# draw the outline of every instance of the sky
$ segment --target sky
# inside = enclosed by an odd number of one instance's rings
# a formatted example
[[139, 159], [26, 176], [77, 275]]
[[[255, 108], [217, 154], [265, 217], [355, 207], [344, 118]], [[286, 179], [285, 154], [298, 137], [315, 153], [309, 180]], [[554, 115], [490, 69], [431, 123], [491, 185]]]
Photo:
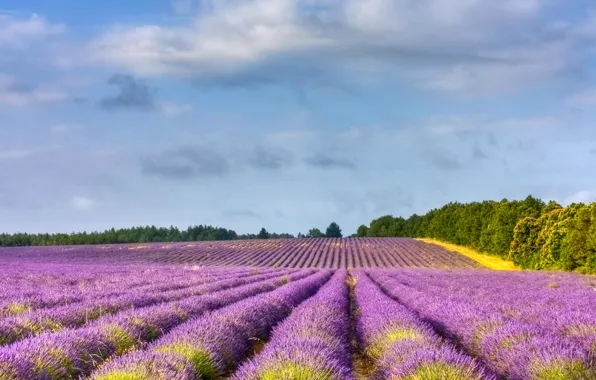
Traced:
[[537, 0], [145, 0], [84, 2], [77, 0], [1, 0], [0, 5], [0, 232], [67, 232], [147, 225], [184, 227], [203, 223], [234, 229], [239, 233], [257, 233], [260, 228], [296, 234], [337, 221], [346, 235], [379, 216], [420, 214], [452, 201], [522, 199], [529, 195], [564, 203], [596, 201], [596, 7], [591, 1]]

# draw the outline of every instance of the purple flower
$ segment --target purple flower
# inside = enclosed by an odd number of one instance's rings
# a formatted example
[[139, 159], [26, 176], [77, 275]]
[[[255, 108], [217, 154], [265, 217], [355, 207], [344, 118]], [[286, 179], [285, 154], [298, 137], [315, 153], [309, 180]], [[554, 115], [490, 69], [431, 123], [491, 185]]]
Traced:
[[337, 271], [330, 281], [325, 285], [312, 297], [297, 307], [287, 319], [275, 328], [271, 339], [260, 354], [242, 366], [233, 376], [233, 380], [257, 379], [261, 380], [276, 379], [318, 379], [322, 380], [343, 379], [352, 379], [349, 333], [349, 302], [345, 271]]

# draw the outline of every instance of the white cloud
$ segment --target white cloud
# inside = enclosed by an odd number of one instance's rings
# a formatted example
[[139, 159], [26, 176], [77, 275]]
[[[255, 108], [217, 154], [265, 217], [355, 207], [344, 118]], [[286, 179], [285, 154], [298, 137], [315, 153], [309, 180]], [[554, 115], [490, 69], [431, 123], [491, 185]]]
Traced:
[[495, 50], [478, 52], [478, 57], [483, 57], [485, 61], [473, 61], [456, 64], [444, 70], [433, 70], [427, 85], [432, 88], [452, 92], [464, 93], [470, 95], [480, 95], [506, 91], [517, 88], [520, 84], [531, 85], [538, 84], [566, 70], [572, 46], [566, 42], [561, 42]]
[[0, 160], [17, 160], [27, 158], [31, 156], [31, 155], [35, 153], [35, 151], [30, 149], [10, 149], [6, 150], [0, 150]]
[[567, 104], [572, 107], [582, 109], [596, 108], [596, 89], [591, 89], [571, 95], [567, 100]]
[[85, 129], [82, 125], [74, 124], [57, 124], [50, 127], [51, 132], [57, 134], [75, 132]]
[[494, 1], [486, 0], [430, 0], [408, 1], [382, 0], [346, 0], [342, 12], [350, 27], [362, 31], [370, 31], [385, 34], [389, 32], [396, 33], [389, 38], [395, 41], [413, 46], [419, 42], [425, 45], [434, 44], [438, 46], [446, 42], [457, 43], [465, 43], [485, 41], [494, 38], [496, 33], [508, 33], [504, 28], [507, 24], [525, 20], [535, 15], [540, 8], [540, 4], [537, 0], [523, 1], [527, 6], [514, 6], [519, 0]]
[[571, 31], [571, 33], [577, 36], [587, 38], [592, 38], [596, 37], [596, 12], [590, 11], [588, 17], [585, 22], [577, 24], [568, 23], [565, 25], [566, 29]]
[[197, 0], [172, 0], [171, 3], [172, 8], [176, 14], [182, 15], [186, 15], [193, 11], [195, 9], [196, 1]]
[[449, 135], [453, 134], [474, 132], [478, 130], [479, 124], [489, 122], [486, 118], [476, 117], [448, 116], [434, 116], [429, 119], [426, 129], [429, 134], [438, 136]]
[[534, 132], [539, 135], [543, 134], [546, 130], [558, 129], [564, 126], [565, 122], [559, 118], [553, 117], [515, 118], [506, 118], [502, 119], [484, 116], [455, 116], [433, 116], [428, 121], [425, 128], [428, 134], [432, 136], [445, 136], [457, 134], [461, 134], [485, 132], [501, 132], [505, 131], [514, 132], [518, 135], [522, 132]]
[[60, 147], [56, 145], [49, 145], [44, 147], [36, 147], [18, 148], [0, 149], [0, 160], [21, 160], [26, 159], [30, 157], [35, 156], [46, 154], [51, 154], [56, 152], [60, 150]]
[[307, 130], [286, 130], [284, 131], [274, 132], [267, 135], [266, 139], [269, 143], [282, 145], [287, 144], [294, 144], [298, 142], [304, 141], [317, 135], [315, 132]]
[[596, 193], [592, 191], [587, 190], [583, 190], [571, 195], [564, 200], [564, 204], [567, 205], [574, 203], [586, 203], [596, 202]]
[[31, 86], [22, 83], [10, 76], [0, 73], [0, 106], [4, 105], [12, 107], [20, 107], [37, 106], [47, 104], [51, 104], [63, 101], [68, 99], [68, 94], [48, 88]]
[[[532, 42], [541, 38], [527, 38], [527, 32], [541, 33], [532, 27], [544, 2], [537, 0], [423, 0], [417, 1], [371, 0], [320, 1], [307, 0], [250, 0], [246, 1], [214, 1], [198, 15], [192, 24], [180, 27], [167, 27], [155, 25], [129, 26], [114, 26], [90, 44], [90, 56], [96, 62], [126, 69], [141, 75], [159, 75], [200, 76], [236, 74], [282, 56], [296, 55], [294, 62], [314, 55], [327, 62], [332, 61], [336, 67], [384, 68], [410, 79], [420, 75], [419, 83], [441, 91], [488, 94], [527, 84], [538, 83], [557, 74], [567, 66], [568, 44], [539, 44]], [[182, 1], [177, 4], [181, 10], [189, 10], [189, 1]]]
[[96, 207], [98, 203], [94, 200], [90, 198], [82, 196], [76, 196], [72, 198], [70, 202], [70, 206], [75, 210], [80, 211], [89, 211]]
[[199, 15], [192, 26], [171, 28], [152, 25], [133, 27], [118, 26], [111, 29], [91, 43], [91, 53], [95, 60], [116, 64], [141, 74], [150, 75], [172, 74], [185, 75], [209, 74], [235, 71], [239, 65], [246, 65], [257, 62], [270, 53], [277, 53], [315, 44], [318, 40], [310, 36], [308, 31], [298, 26], [296, 2], [289, 0], [270, 1], [266, 0], [254, 0], [245, 2], [221, 2], [213, 3], [212, 11]]
[[165, 116], [173, 118], [178, 117], [183, 115], [191, 111], [193, 107], [186, 105], [180, 105], [166, 102], [162, 102], [158, 104], [158, 108]]
[[44, 18], [35, 14], [31, 15], [29, 19], [22, 20], [18, 20], [6, 15], [0, 14], [0, 47], [13, 46], [21, 46], [28, 41], [38, 39], [42, 39], [62, 33], [67, 29], [64, 25], [52, 24], [48, 23]]

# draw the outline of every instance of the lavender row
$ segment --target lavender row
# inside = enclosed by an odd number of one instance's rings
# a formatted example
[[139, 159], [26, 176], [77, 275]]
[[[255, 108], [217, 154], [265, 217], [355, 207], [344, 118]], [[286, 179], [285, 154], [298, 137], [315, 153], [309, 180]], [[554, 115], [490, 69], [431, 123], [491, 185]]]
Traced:
[[392, 276], [402, 283], [414, 288], [454, 302], [481, 304], [484, 312], [500, 316], [505, 319], [527, 324], [556, 336], [562, 336], [596, 355], [596, 315], [593, 311], [596, 307], [596, 281], [593, 277], [559, 273], [515, 273], [497, 274], [489, 272], [471, 273], [460, 272], [452, 273], [444, 273], [436, 271], [422, 272], [389, 272]]
[[[85, 292], [77, 292], [72, 289], [55, 289], [51, 290], [38, 289], [36, 295], [18, 296], [0, 302], [0, 317], [22, 315], [37, 310], [63, 306], [71, 306], [85, 301], [92, 304], [112, 298], [127, 297], [132, 290], [137, 294], [175, 291], [212, 282], [219, 281], [231, 278], [247, 276], [253, 274], [255, 270], [245, 269], [238, 269], [226, 271], [203, 272], [199, 275], [190, 276], [186, 273], [178, 273], [171, 275], [167, 272], [154, 277], [143, 283], [135, 282], [133, 275], [123, 279], [111, 288], [105, 288], [100, 286]], [[264, 270], [256, 273], [266, 274], [275, 270]]]
[[[393, 277], [370, 271], [370, 275], [386, 293], [409, 308], [414, 310], [436, 329], [470, 353], [476, 356], [494, 373], [512, 380], [521, 379], [565, 379], [574, 380], [596, 378], [593, 355], [564, 336], [552, 333], [541, 328], [532, 323], [521, 322], [500, 313], [495, 313], [488, 302], [477, 302], [473, 299], [466, 301], [452, 300], [402, 284]], [[404, 281], [413, 281], [405, 276]]]
[[358, 315], [356, 333], [357, 340], [364, 353], [376, 367], [372, 378], [394, 379], [410, 378], [417, 379], [430, 379], [449, 378], [465, 380], [477, 380], [494, 378], [483, 367], [470, 357], [457, 351], [453, 346], [444, 343], [431, 327], [406, 308], [388, 297], [362, 272], [358, 272], [355, 277], [356, 283], [354, 291]]
[[[224, 275], [226, 272], [219, 269], [192, 271], [180, 269], [156, 270], [149, 270], [140, 268], [114, 272], [101, 267], [89, 271], [83, 266], [60, 268], [52, 267], [50, 271], [43, 265], [39, 265], [37, 269], [45, 273], [39, 276], [35, 268], [22, 268], [18, 266], [7, 268], [4, 279], [0, 281], [4, 285], [0, 290], [0, 314], [7, 312], [10, 303], [20, 303], [27, 307], [29, 303], [34, 307], [38, 304], [42, 306], [54, 304], [61, 301], [70, 302], [102, 292], [107, 293], [121, 291], [124, 284], [127, 290], [150, 285], [156, 281], [179, 281], [184, 278], [191, 282], [208, 277]], [[20, 273], [27, 272], [26, 276]], [[21, 279], [17, 275], [21, 274]]]
[[[150, 346], [149, 350], [162, 356], [151, 356], [151, 366], [165, 367], [168, 363], [180, 363], [181, 373], [177, 377], [189, 379], [208, 378], [218, 378], [230, 372], [244, 359], [255, 340], [263, 340], [267, 338], [272, 327], [287, 316], [295, 306], [313, 294], [324, 283], [329, 279], [331, 273], [326, 271], [317, 273], [313, 276], [283, 287], [276, 291], [249, 298], [230, 306], [189, 322], [171, 332]], [[107, 365], [91, 378], [98, 380], [115, 378], [116, 374], [120, 376], [137, 377], [148, 368], [146, 355], [135, 354], [130, 356], [125, 356]], [[195, 372], [189, 372], [189, 368]], [[155, 378], [148, 376], [144, 378]]]
[[23, 339], [49, 331], [56, 331], [66, 328], [74, 328], [86, 325], [90, 322], [122, 311], [127, 309], [145, 307], [178, 300], [197, 295], [206, 294], [246, 284], [289, 274], [293, 270], [276, 271], [260, 275], [228, 279], [163, 293], [153, 292], [130, 292], [118, 297], [110, 298], [101, 298], [66, 306], [41, 310], [27, 314], [0, 320], [0, 346], [16, 342]]
[[329, 282], [325, 285], [312, 297], [299, 306], [279, 325], [274, 329], [271, 340], [266, 344], [264, 350], [253, 359], [243, 364], [232, 377], [233, 380], [282, 379], [340, 379], [349, 380], [353, 379], [351, 372], [351, 359], [349, 333], [349, 304], [348, 289], [346, 284], [347, 272], [342, 270], [336, 272]]
[[154, 278], [166, 277], [173, 280], [184, 278], [197, 279], [204, 275], [214, 275], [223, 274], [227, 271], [223, 268], [211, 267], [205, 267], [194, 270], [182, 267], [173, 267], [169, 268], [136, 266], [129, 267], [125, 270], [114, 270], [109, 266], [98, 266], [92, 267], [81, 265], [62, 266], [41, 264], [36, 266], [22, 266], [17, 264], [2, 268], [4, 272], [0, 281], [6, 285], [0, 291], [0, 300], [8, 297], [34, 295], [38, 294], [43, 290], [52, 290], [85, 291], [91, 289], [116, 289], [122, 281], [127, 281], [132, 286], [141, 286], [149, 284]]
[[125, 267], [114, 265], [96, 265], [92, 266], [45, 263], [27, 264], [18, 261], [10, 264], [0, 264], [0, 282], [7, 285], [0, 290], [0, 299], [13, 292], [37, 286], [55, 288], [75, 287], [79, 285], [91, 285], [98, 283], [105, 285], [117, 282], [134, 275], [139, 282], [144, 282], [156, 274], [165, 273], [181, 273], [186, 271], [180, 268], [176, 269], [152, 266], [129, 266]]
[[157, 339], [179, 325], [206, 312], [220, 308], [264, 292], [269, 292], [290, 281], [296, 281], [312, 275], [311, 271], [302, 271], [285, 277], [284, 281], [276, 279], [262, 281], [209, 295], [191, 297], [184, 300], [126, 312], [103, 319], [88, 327], [80, 329], [68, 329], [55, 333], [47, 333], [0, 349], [0, 371], [2, 380], [51, 380], [74, 379], [88, 375], [100, 365], [131, 350], [139, 348]]
[[400, 271], [392, 272], [406, 284], [416, 287], [423, 286], [426, 290], [431, 290], [454, 297], [482, 299], [488, 300], [494, 298], [495, 294], [501, 294], [509, 305], [523, 309], [537, 305], [550, 304], [559, 311], [587, 312], [590, 308], [596, 305], [596, 278], [588, 276], [581, 276], [569, 273], [535, 272], [505, 272], [473, 271], [444, 273], [440, 271], [431, 270], [406, 272]]
[[527, 324], [553, 335], [563, 337], [591, 352], [592, 356], [596, 354], [596, 314], [592, 313], [596, 306], [596, 279], [592, 276], [582, 276], [570, 273], [552, 272], [495, 273], [490, 272], [456, 272], [452, 273], [435, 275], [426, 280], [422, 278], [420, 273], [404, 273], [399, 277], [403, 281], [407, 280], [412, 286], [423, 287], [439, 296], [464, 302], [482, 303], [485, 312], [518, 322]]
[[395, 267], [479, 268], [478, 264], [464, 256], [446, 250], [439, 246], [428, 244], [412, 239], [388, 238], [364, 238], [332, 239], [311, 239], [259, 240], [158, 244], [63, 247], [36, 247], [23, 249], [9, 248], [2, 250], [7, 258], [18, 256], [21, 261], [30, 259], [60, 262], [68, 261], [81, 263], [98, 262], [125, 263], [150, 263], [186, 265], [198, 264], [212, 266], [248, 266], [271, 267], [312, 268], [348, 268]]

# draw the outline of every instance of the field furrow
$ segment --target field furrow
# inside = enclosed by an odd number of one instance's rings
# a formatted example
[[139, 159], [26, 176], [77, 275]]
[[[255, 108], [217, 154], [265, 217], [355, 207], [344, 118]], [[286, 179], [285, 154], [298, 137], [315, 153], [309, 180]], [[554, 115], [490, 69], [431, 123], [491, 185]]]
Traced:
[[405, 307], [385, 295], [368, 277], [364, 272], [357, 272], [355, 276], [355, 287], [354, 291], [357, 308], [356, 337], [361, 349], [374, 367], [371, 371], [373, 378], [388, 379], [417, 378], [424, 379], [428, 378], [439, 379], [442, 373], [450, 374], [450, 378], [472, 380], [492, 379], [492, 377], [485, 369], [470, 357], [457, 351], [453, 346], [443, 342], [433, 329]]
[[252, 359], [243, 364], [231, 378], [233, 380], [260, 379], [352, 379], [350, 344], [348, 332], [349, 318], [349, 308], [348, 291], [346, 283], [347, 276], [345, 271], [336, 271], [330, 281], [326, 284], [313, 296], [299, 306], [280, 324], [274, 330], [272, 336], [261, 352]]
[[[324, 271], [282, 287], [276, 291], [249, 298], [230, 306], [189, 322], [167, 334], [150, 346], [147, 350], [155, 353], [164, 354], [163, 360], [182, 362], [186, 364], [182, 369], [186, 371], [188, 366], [195, 370], [195, 378], [218, 378], [232, 372], [246, 357], [247, 353], [256, 340], [266, 340], [272, 328], [289, 314], [293, 308], [316, 292], [331, 276], [331, 272]], [[93, 380], [111, 379], [114, 374], [126, 374], [131, 377], [147, 368], [143, 361], [125, 356], [108, 364], [100, 371], [92, 376]]]
[[[463, 297], [439, 291], [440, 286], [428, 289], [420, 282], [429, 277], [398, 273], [391, 275], [384, 272], [368, 272], [386, 293], [417, 313], [434, 328], [467, 352], [477, 357], [491, 370], [498, 375], [512, 379], [531, 379], [536, 380], [548, 378], [567, 379], [587, 379], [596, 377], [596, 369], [593, 349], [577, 342], [565, 331], [557, 331], [541, 327], [541, 315], [548, 315], [549, 303], [535, 302], [535, 297], [540, 292], [534, 292], [532, 297], [516, 304], [525, 303], [525, 307], [515, 307], [516, 303], [503, 303], [498, 300], [499, 293], [495, 293], [493, 298]], [[581, 326], [582, 316], [568, 316], [568, 326]], [[590, 336], [590, 327], [595, 325], [587, 324], [582, 331]], [[513, 297], [522, 298], [524, 293], [516, 293]], [[450, 281], [446, 280], [443, 286], [445, 290]], [[460, 287], [466, 282], [459, 282]], [[566, 315], [559, 312], [560, 316]]]
[[[132, 275], [121, 279], [111, 287], [99, 286], [81, 292], [78, 287], [72, 285], [54, 288], [49, 291], [36, 285], [34, 290], [33, 287], [21, 294], [15, 294], [0, 302], [0, 318], [14, 316], [31, 316], [32, 312], [61, 306], [68, 307], [74, 307], [85, 302], [101, 305], [101, 302], [109, 303], [120, 297], [129, 298], [132, 291], [140, 296], [147, 295], [145, 298], [160, 296], [165, 297], [175, 291], [180, 292], [187, 289], [209, 283], [251, 275], [255, 269], [244, 268], [236, 270], [224, 271], [219, 270], [212, 273], [203, 270], [200, 274], [185, 272], [172, 276], [156, 276], [142, 283], [135, 281]], [[130, 300], [130, 306], [139, 306], [134, 300]], [[270, 270], [263, 268], [260, 273], [264, 274]], [[90, 307], [94, 307], [86, 305], [81, 307]]]
[[241, 286], [209, 295], [191, 297], [181, 301], [168, 303], [126, 312], [97, 321], [87, 327], [79, 329], [67, 329], [54, 333], [46, 333], [39, 336], [21, 341], [0, 349], [0, 367], [1, 379], [76, 379], [80, 376], [88, 374], [107, 360], [117, 357], [135, 348], [141, 347], [159, 338], [174, 328], [206, 312], [220, 308], [264, 292], [270, 292], [289, 282], [298, 281], [311, 277], [319, 278], [322, 274], [314, 274], [310, 271], [304, 271], [290, 275]]
[[127, 309], [144, 308], [166, 302], [172, 302], [194, 296], [216, 292], [226, 289], [291, 274], [292, 270], [284, 270], [261, 275], [231, 278], [169, 292], [131, 292], [119, 297], [109, 298], [102, 298], [51, 309], [44, 309], [19, 316], [0, 320], [0, 345], [10, 344], [34, 335], [38, 335], [48, 331], [54, 332], [67, 328], [74, 328], [84, 326], [95, 320], [118, 313]]

